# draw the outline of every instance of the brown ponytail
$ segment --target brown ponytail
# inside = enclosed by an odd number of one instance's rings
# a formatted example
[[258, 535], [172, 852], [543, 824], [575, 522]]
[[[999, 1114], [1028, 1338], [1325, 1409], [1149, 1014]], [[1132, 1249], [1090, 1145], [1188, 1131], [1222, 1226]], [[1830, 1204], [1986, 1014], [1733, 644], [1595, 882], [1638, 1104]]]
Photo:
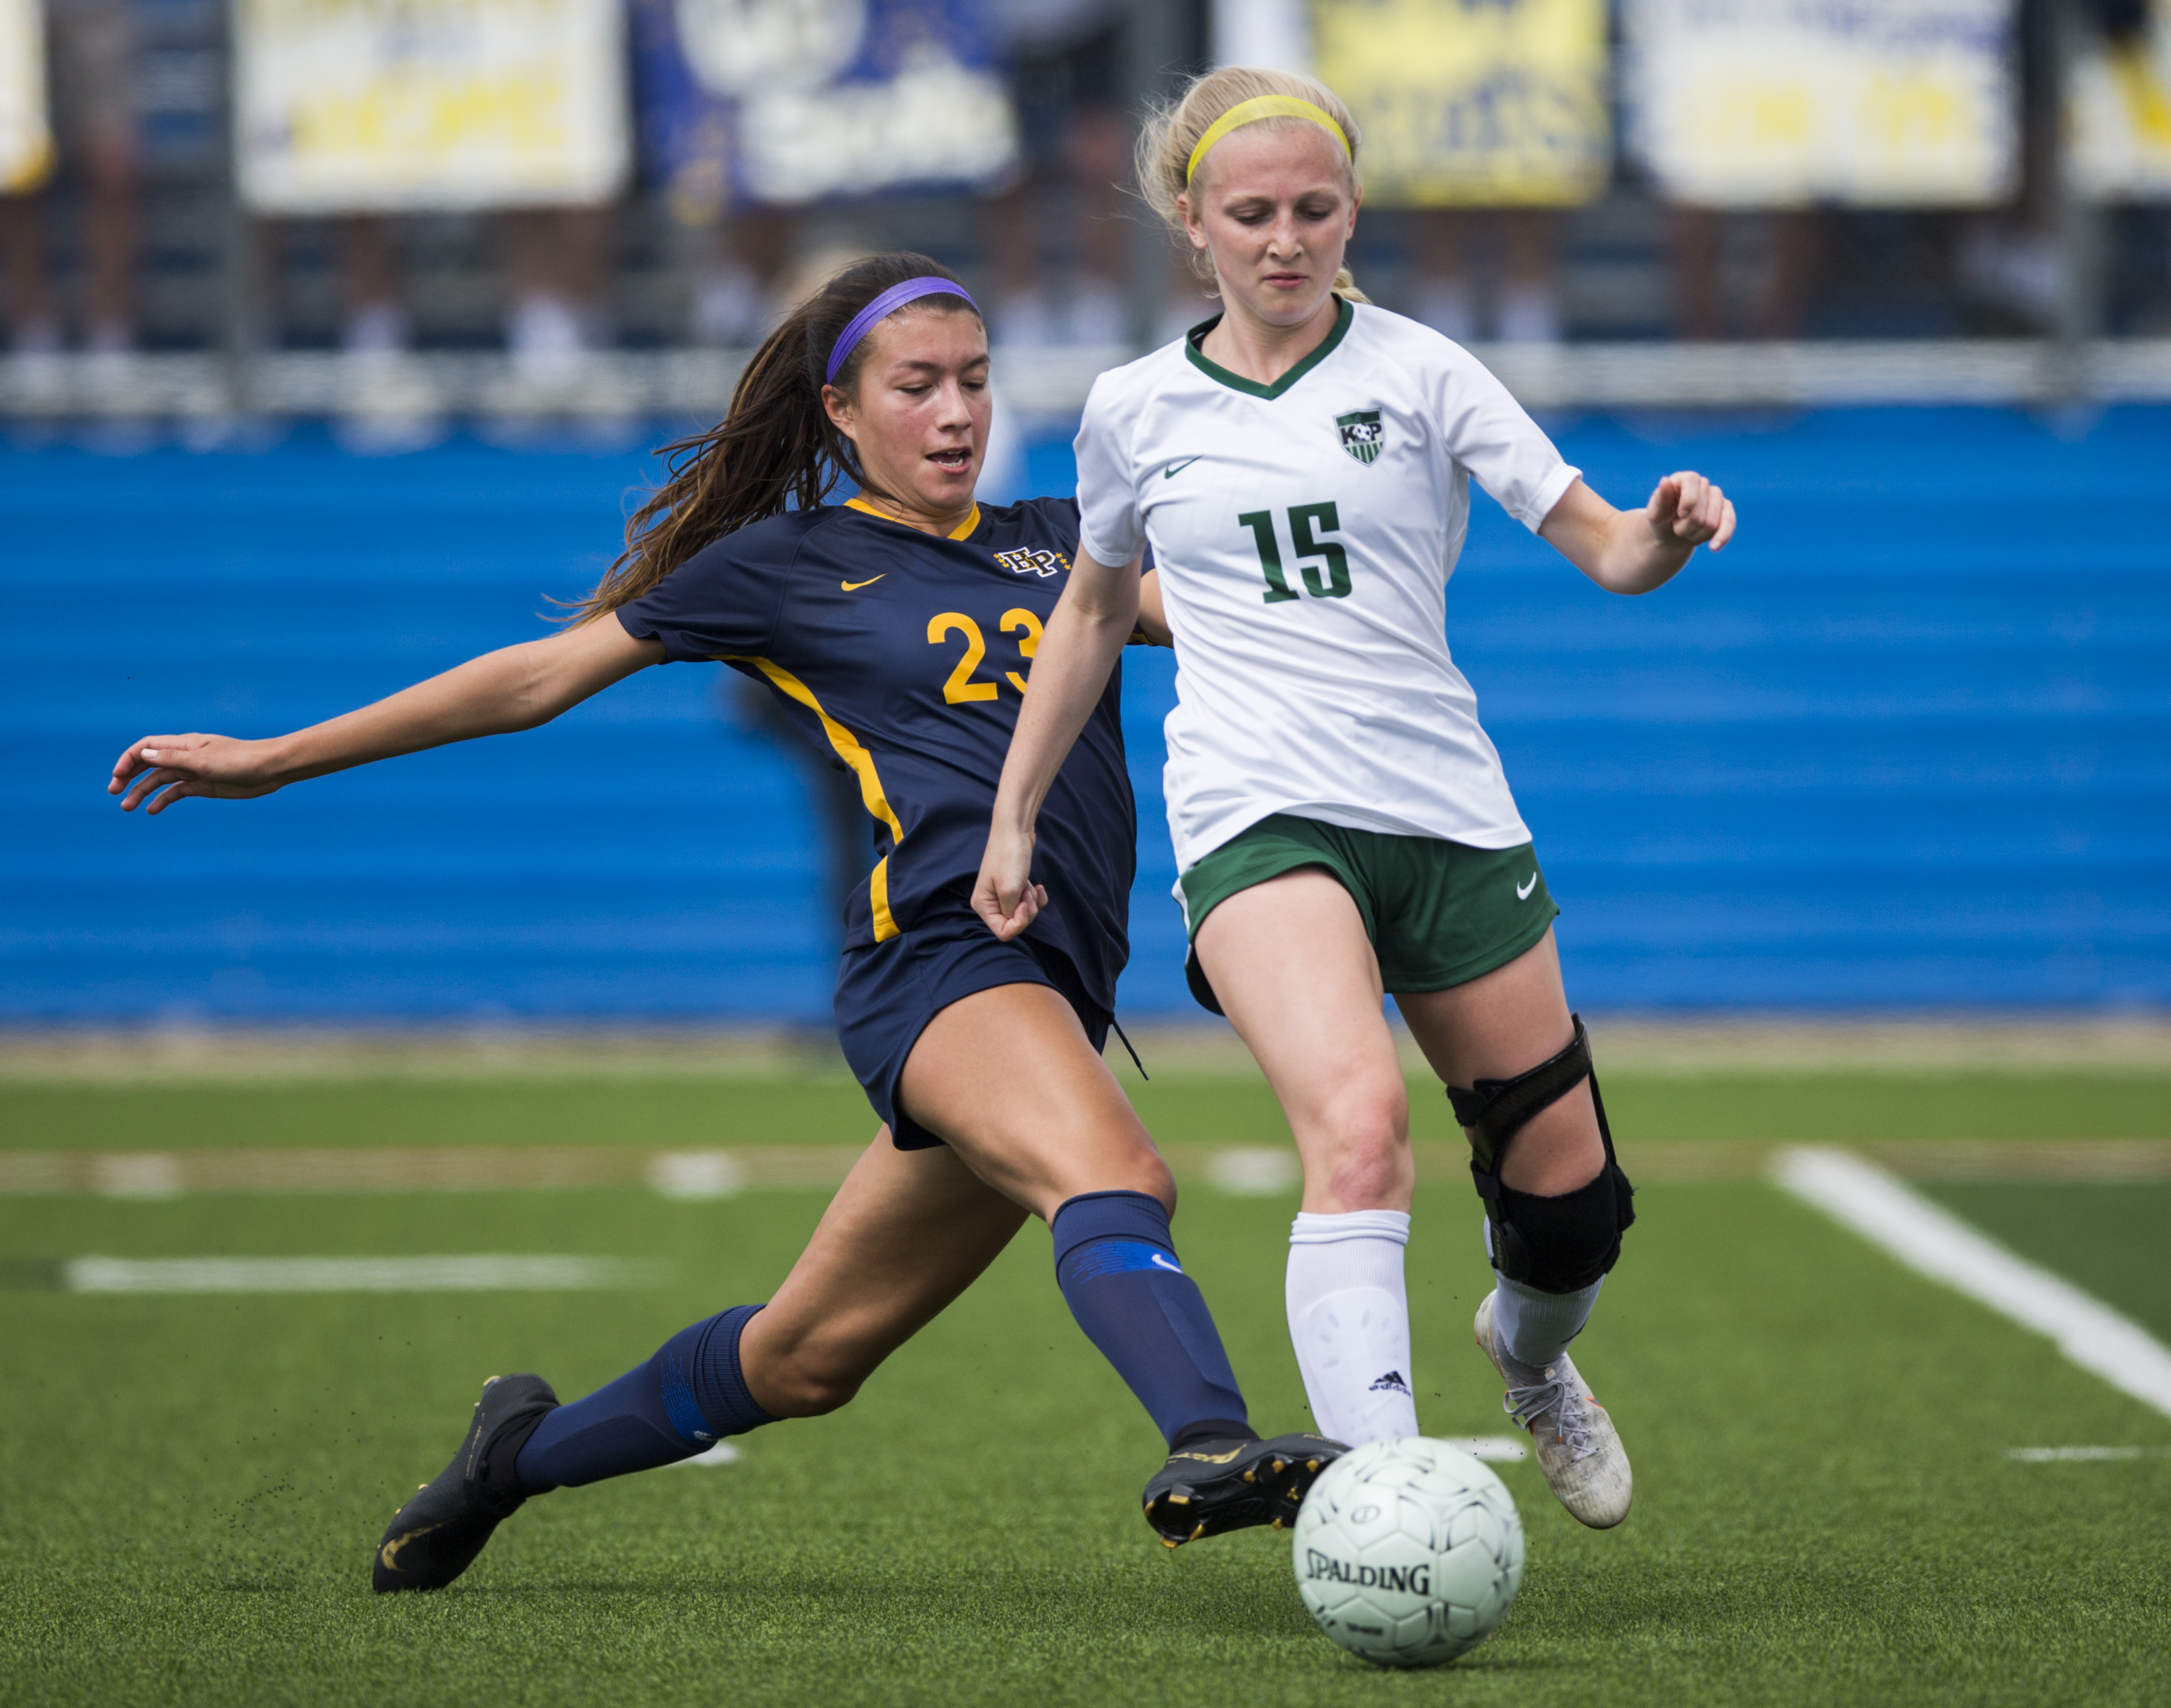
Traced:
[[[850, 322], [880, 293], [909, 279], [931, 276], [957, 281], [954, 273], [922, 254], [896, 252], [868, 258], [839, 271], [796, 307], [756, 351], [742, 374], [722, 423], [662, 447], [666, 478], [627, 523], [624, 549], [594, 589], [573, 608], [571, 621], [582, 624], [641, 597], [694, 554], [737, 529], [796, 506], [807, 509], [823, 502], [842, 480], [868, 485], [850, 443], [828, 420], [822, 396], [830, 352]], [[961, 284], [958, 296], [939, 293], [920, 298], [905, 308], [976, 312]], [[848, 394], [855, 390], [870, 342], [863, 338], [834, 382]]]

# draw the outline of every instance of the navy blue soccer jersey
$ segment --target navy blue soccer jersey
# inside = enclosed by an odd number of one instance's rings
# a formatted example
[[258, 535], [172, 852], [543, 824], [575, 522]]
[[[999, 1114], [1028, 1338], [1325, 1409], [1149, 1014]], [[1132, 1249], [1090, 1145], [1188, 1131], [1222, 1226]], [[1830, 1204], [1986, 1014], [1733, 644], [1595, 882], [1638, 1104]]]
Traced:
[[[633, 638], [661, 640], [673, 661], [720, 660], [769, 684], [807, 738], [854, 771], [875, 828], [876, 862], [846, 911], [846, 947], [880, 942], [910, 929], [931, 897], [969, 891], [984, 852], [994, 794], [1039, 637], [1067, 581], [1080, 531], [1075, 500], [1049, 498], [976, 510], [956, 534], [939, 539], [851, 504], [787, 512], [743, 527], [704, 549], [617, 615]], [[1061, 770], [1039, 816], [1033, 875], [1050, 899], [1028, 934], [1066, 956], [1091, 999], [1112, 1011], [1116, 981], [1128, 957], [1127, 904], [1135, 864], [1135, 809], [1122, 744], [1118, 667]]]

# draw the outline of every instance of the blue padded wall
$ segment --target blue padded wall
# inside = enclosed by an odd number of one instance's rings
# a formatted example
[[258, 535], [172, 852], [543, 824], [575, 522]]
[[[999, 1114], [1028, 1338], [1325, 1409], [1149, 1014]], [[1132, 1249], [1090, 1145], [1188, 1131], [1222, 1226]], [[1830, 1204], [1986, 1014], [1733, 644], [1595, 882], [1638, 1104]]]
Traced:
[[2063, 438], [2011, 414], [1833, 414], [1761, 435], [1649, 443], [1605, 426], [1568, 435], [1596, 485], [1625, 498], [1668, 466], [1704, 466], [1739, 491], [1749, 522], [1738, 549], [1694, 564], [1675, 586], [1632, 602], [1534, 572], [1530, 547], [1492, 527], [1460, 584], [1451, 621], [1533, 826], [1574, 909], [1560, 930], [1578, 983], [1593, 1005], [2118, 1006], [2171, 1001], [2171, 414], [2112, 415], [2084, 437]]
[[[544, 731], [409, 758], [243, 804], [189, 802], [153, 822], [115, 812], [99, 784], [121, 747], [151, 730], [264, 734], [331, 715], [485, 648], [543, 632], [536, 614], [592, 580], [613, 549], [623, 497], [645, 471], [635, 452], [511, 451], [464, 442], [404, 457], [367, 460], [305, 434], [259, 454], [100, 456], [60, 447], [0, 453], [6, 594], [0, 722], [14, 767], [0, 835], [0, 1020], [825, 1017], [832, 931], [815, 897], [821, 850], [800, 772], [720, 713], [710, 667], [647, 672]], [[1893, 410], [1786, 419], [1552, 423], [1565, 451], [1616, 501], [1639, 497], [1669, 468], [1698, 466], [1723, 479], [1745, 512], [1738, 546], [1640, 601], [1600, 594], [1482, 497], [1449, 601], [1450, 640], [1502, 751], [1557, 897], [1573, 996], [1588, 1007], [2107, 1006], [2171, 1003], [2171, 411], [2118, 411], [2062, 431], [2007, 411]], [[1174, 693], [1169, 659], [1132, 651], [1126, 703], [1143, 830], [1128, 1010], [1185, 1012], [1171, 866], [1160, 817], [1158, 721]], [[1067, 445], [1034, 447], [1030, 485], [1060, 491], [1072, 478]]]

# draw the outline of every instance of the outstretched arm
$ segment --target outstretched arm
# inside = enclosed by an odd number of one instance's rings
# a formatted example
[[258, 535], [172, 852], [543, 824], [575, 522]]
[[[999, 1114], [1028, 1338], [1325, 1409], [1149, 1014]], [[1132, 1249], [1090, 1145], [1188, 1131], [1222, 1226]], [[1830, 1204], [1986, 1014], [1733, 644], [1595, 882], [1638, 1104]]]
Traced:
[[131, 745], [116, 762], [108, 789], [128, 811], [148, 800], [152, 815], [190, 795], [225, 799], [254, 798], [292, 783], [377, 760], [470, 738], [536, 727], [640, 668], [663, 661], [666, 650], [657, 640], [634, 640], [614, 617], [606, 616], [544, 639], [486, 654], [362, 709], [286, 736], [252, 741], [204, 734], [146, 736]]
[[1708, 543], [1713, 551], [1723, 549], [1735, 531], [1735, 510], [1719, 487], [1694, 472], [1683, 471], [1664, 477], [1641, 512], [1617, 511], [1579, 478], [1547, 515], [1538, 533], [1594, 581], [1611, 592], [1636, 594], [1654, 590], [1677, 574], [1698, 545]]
[[1120, 568], [1104, 565], [1080, 554], [1035, 655], [1032, 671], [998, 788], [988, 843], [973, 900], [975, 909], [1000, 939], [1007, 941], [1030, 926], [1046, 896], [1030, 879], [1035, 822], [1047, 791], [1107, 686], [1115, 661], [1139, 624], [1139, 560]]

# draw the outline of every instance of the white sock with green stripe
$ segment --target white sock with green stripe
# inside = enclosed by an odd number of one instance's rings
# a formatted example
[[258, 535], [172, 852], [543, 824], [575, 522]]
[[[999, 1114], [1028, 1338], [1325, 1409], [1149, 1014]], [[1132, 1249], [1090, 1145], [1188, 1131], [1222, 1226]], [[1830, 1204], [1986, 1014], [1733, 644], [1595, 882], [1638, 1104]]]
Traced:
[[1410, 1222], [1407, 1213], [1367, 1210], [1333, 1214], [1300, 1213], [1293, 1225], [1284, 1295], [1292, 1341], [1318, 1433], [1351, 1445], [1418, 1434], [1410, 1363], [1410, 1340], [1403, 1261]]

